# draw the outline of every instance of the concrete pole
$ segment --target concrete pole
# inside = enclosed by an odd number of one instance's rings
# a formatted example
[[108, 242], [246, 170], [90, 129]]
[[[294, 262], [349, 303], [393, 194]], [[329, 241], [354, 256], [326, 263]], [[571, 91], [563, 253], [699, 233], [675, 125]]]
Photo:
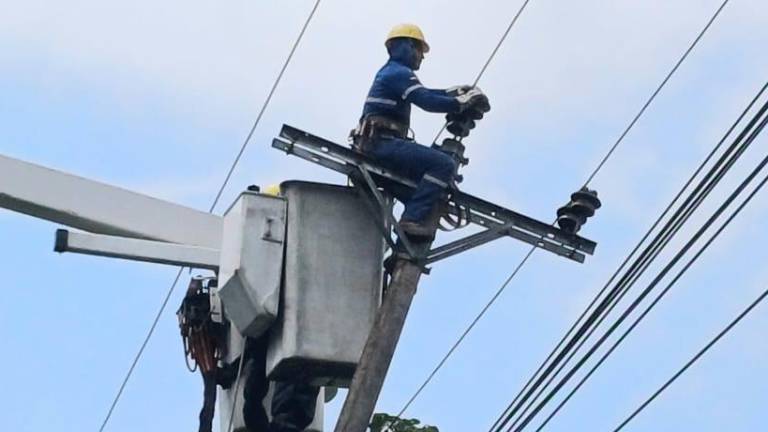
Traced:
[[383, 303], [377, 314], [375, 322], [367, 340], [338, 421], [334, 432], [365, 432], [374, 410], [400, 336], [422, 272], [420, 267], [406, 260], [398, 260]]

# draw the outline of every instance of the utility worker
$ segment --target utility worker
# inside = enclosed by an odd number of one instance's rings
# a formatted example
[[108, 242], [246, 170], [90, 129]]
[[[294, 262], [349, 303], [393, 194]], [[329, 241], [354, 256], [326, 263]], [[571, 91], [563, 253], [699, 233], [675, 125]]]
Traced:
[[385, 45], [389, 54], [389, 60], [377, 73], [367, 97], [359, 124], [352, 135], [355, 148], [377, 160], [383, 166], [410, 178], [418, 183], [416, 190], [406, 196], [397, 190], [389, 190], [386, 182], [381, 185], [405, 204], [405, 208], [399, 226], [410, 236], [432, 238], [436, 227], [428, 226], [427, 221], [435, 205], [453, 181], [457, 166], [453, 158], [439, 150], [421, 145], [409, 138], [411, 103], [427, 111], [438, 113], [459, 113], [486, 98], [479, 89], [467, 85], [444, 90], [430, 89], [423, 86], [413, 71], [418, 70], [425, 54], [430, 48], [420, 28], [412, 24], [403, 24], [393, 27], [386, 39]]

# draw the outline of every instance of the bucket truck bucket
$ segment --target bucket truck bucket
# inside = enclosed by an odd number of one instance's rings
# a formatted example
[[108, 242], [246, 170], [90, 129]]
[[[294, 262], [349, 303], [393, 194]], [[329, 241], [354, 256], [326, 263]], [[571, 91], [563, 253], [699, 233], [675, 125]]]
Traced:
[[354, 189], [349, 187], [297, 181], [282, 183], [282, 193], [288, 203], [284, 276], [282, 289], [280, 314], [272, 330], [267, 356], [267, 373], [272, 380], [300, 380], [316, 385], [346, 387], [352, 378], [381, 300], [384, 242], [373, 215]]

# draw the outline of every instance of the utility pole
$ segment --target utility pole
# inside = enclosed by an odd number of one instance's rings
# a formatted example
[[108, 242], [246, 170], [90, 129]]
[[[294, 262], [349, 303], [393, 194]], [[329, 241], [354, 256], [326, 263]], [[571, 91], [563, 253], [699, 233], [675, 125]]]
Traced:
[[[597, 244], [574, 234], [600, 204], [593, 191], [579, 191], [569, 204], [558, 210], [558, 217], [563, 219], [569, 229], [559, 228], [454, 189], [444, 207], [434, 210], [430, 224], [436, 228], [441, 217], [456, 229], [472, 224], [482, 228], [480, 232], [432, 248], [432, 242], [413, 244], [405, 238], [374, 178], [384, 179], [406, 189], [416, 189], [416, 183], [398, 173], [378, 165], [375, 161], [332, 142], [292, 127], [285, 125], [278, 138], [273, 139], [273, 147], [300, 158], [346, 175], [351, 178], [361, 197], [369, 203], [374, 215], [385, 214], [376, 221], [387, 242], [394, 251], [405, 249], [404, 257], [397, 260], [385, 295], [363, 349], [334, 432], [363, 432], [367, 429], [390, 365], [422, 273], [426, 271], [425, 266], [503, 237], [511, 237], [547, 251], [578, 262], [584, 262], [585, 254], [592, 254]], [[462, 166], [470, 161], [463, 156], [465, 148], [460, 138], [467, 136], [475, 121], [454, 119], [448, 129], [456, 137], [442, 141], [440, 148]], [[394, 228], [402, 244], [397, 246], [389, 233]]]
[[422, 268], [410, 261], [401, 259], [396, 264], [384, 301], [377, 314], [375, 322], [367, 340], [338, 421], [334, 432], [364, 432], [368, 426], [391, 362], [422, 273]]

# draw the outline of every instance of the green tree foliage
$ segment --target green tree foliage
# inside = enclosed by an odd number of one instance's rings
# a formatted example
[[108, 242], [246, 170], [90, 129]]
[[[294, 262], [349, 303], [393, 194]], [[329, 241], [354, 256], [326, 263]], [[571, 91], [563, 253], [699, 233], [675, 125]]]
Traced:
[[415, 419], [401, 419], [395, 416], [381, 413], [377, 413], [373, 417], [370, 427], [371, 432], [439, 432], [438, 428], [433, 426], [421, 425], [419, 420]]

